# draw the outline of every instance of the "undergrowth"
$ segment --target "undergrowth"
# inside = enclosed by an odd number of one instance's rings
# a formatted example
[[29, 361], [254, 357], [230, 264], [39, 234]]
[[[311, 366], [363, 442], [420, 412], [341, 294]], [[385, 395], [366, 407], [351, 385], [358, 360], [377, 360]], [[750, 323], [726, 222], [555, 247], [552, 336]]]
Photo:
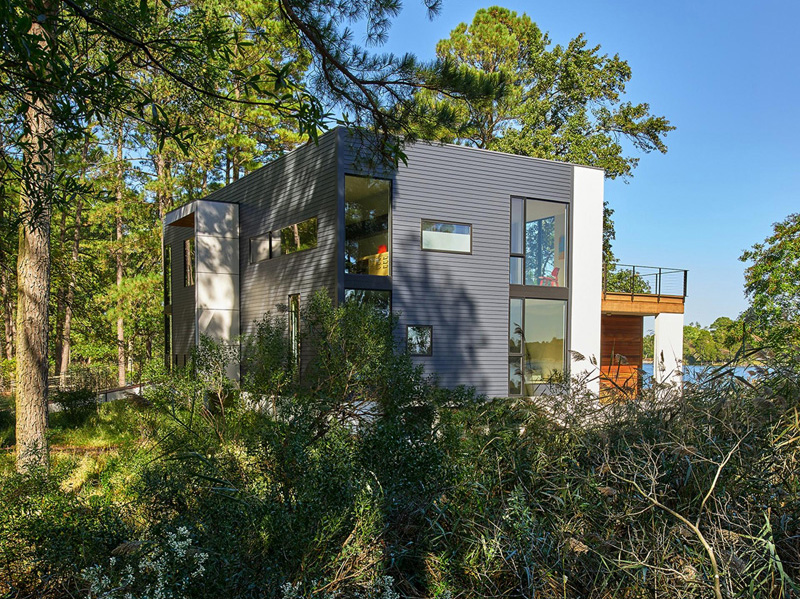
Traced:
[[[304, 316], [305, 342], [317, 350], [299, 377], [287, 367], [282, 320], [266, 317], [238, 357], [206, 340], [189, 370], [152, 376], [146, 407], [114, 406], [128, 439], [112, 454], [61, 457], [47, 475], [20, 476], [6, 471], [0, 484], [0, 593], [10, 597], [384, 597], [512, 597], [563, 598], [797, 597], [800, 562], [800, 426], [797, 363], [774, 364], [751, 383], [724, 372], [700, 385], [688, 385], [682, 397], [659, 389], [637, 401], [600, 406], [579, 383], [554, 388], [552, 397], [535, 401], [486, 400], [467, 389], [441, 390], [393, 346], [392, 321], [377, 313], [347, 305], [334, 310], [326, 296], [315, 296]], [[223, 377], [227, 361], [241, 357], [245, 368], [240, 384]]]

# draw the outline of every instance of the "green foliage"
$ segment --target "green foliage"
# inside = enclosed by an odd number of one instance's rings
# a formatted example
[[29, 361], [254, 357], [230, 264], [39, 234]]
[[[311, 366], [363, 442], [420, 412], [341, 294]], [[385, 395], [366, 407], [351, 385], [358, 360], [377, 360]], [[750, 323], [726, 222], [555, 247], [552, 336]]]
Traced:
[[791, 214], [784, 220], [773, 225], [773, 234], [743, 253], [739, 260], [750, 264], [745, 270], [745, 292], [751, 303], [744, 316], [754, 340], [761, 345], [766, 344], [774, 350], [781, 348], [793, 353], [800, 343], [800, 214]]
[[628, 140], [637, 150], [667, 152], [663, 139], [673, 128], [665, 118], [651, 115], [648, 103], [633, 104], [623, 101], [626, 83], [631, 79], [630, 66], [617, 55], [601, 54], [600, 46], [590, 46], [582, 33], [564, 46], [556, 45], [551, 48], [551, 39], [527, 16], [496, 6], [478, 10], [471, 24], [462, 23], [437, 45], [437, 57], [453, 62], [465, 71], [502, 75], [507, 84], [493, 97], [469, 101], [433, 95], [431, 101], [447, 104], [456, 111], [463, 126], [450, 132], [452, 138], [481, 147], [525, 155], [567, 161], [605, 168], [607, 177], [630, 176], [639, 159], [625, 154], [620, 140]]
[[[800, 502], [798, 404], [800, 382], [795, 371], [772, 365], [747, 386], [727, 371], [700, 386], [688, 385], [682, 398], [653, 393], [640, 401], [600, 406], [577, 388], [557, 387], [555, 397], [513, 402], [476, 397], [468, 389], [439, 390], [405, 354], [395, 352], [390, 319], [374, 310], [350, 305], [334, 309], [326, 295], [317, 295], [303, 314], [309, 333], [303, 344], [313, 364], [298, 382], [285, 382], [270, 405], [252, 403], [260, 381], [275, 385], [267, 369], [249, 380], [246, 398], [234, 384], [226, 389], [224, 416], [206, 401], [217, 393], [216, 378], [201, 374], [218, 368], [225, 353], [211, 348], [196, 355], [194, 370], [150, 374], [149, 407], [141, 415], [139, 449], [105, 457], [58, 460], [48, 479], [4, 473], [0, 479], [0, 550], [8, 582], [22, 596], [63, 597], [126, 589], [138, 597], [157, 590], [183, 597], [486, 597], [598, 598], [664, 596], [686, 598], [712, 595], [716, 566], [725, 597], [758, 598], [789, 597], [798, 592]], [[276, 339], [281, 320], [267, 317], [257, 338], [248, 340], [253, 356], [264, 356], [291, 377], [286, 351]]]
[[[748, 362], [759, 358], [746, 351], [744, 332], [745, 324], [740, 320], [735, 321], [727, 317], [718, 317], [709, 327], [704, 327], [698, 323], [690, 323], [683, 328], [683, 361], [689, 365], [698, 365], [721, 364], [734, 362], [749, 365]], [[644, 336], [644, 358], [653, 359], [653, 350], [654, 336], [652, 334]]]

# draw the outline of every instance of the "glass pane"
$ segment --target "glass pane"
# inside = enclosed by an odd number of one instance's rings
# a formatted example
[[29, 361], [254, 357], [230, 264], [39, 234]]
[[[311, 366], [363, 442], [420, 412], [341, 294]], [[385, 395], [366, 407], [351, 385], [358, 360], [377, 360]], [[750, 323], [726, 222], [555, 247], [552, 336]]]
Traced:
[[429, 250], [469, 253], [471, 252], [471, 225], [467, 224], [462, 224], [446, 223], [423, 220], [421, 224], [422, 249]]
[[369, 306], [388, 316], [391, 310], [391, 291], [379, 290], [345, 289], [345, 303], [355, 302], [361, 306]]
[[524, 200], [520, 199], [511, 199], [511, 243], [510, 252], [513, 254], [522, 254], [524, 251], [523, 244]]
[[564, 346], [566, 323], [566, 301], [525, 299], [524, 330], [524, 361], [526, 394], [532, 395], [536, 385], [547, 382], [563, 373], [565, 369], [565, 359]]
[[250, 239], [250, 263], [257, 263], [266, 260], [270, 258], [270, 235], [269, 234], [256, 237]]
[[566, 224], [567, 205], [558, 203], [533, 200], [526, 200], [525, 245], [525, 285], [531, 285], [564, 287], [566, 279], [566, 258], [567, 236]]
[[518, 354], [522, 353], [523, 313], [523, 299], [510, 299], [509, 326], [509, 353], [514, 354]]
[[289, 336], [291, 357], [292, 365], [295, 369], [299, 369], [300, 361], [300, 336], [299, 332], [300, 324], [300, 295], [289, 295]]
[[522, 374], [521, 357], [509, 357], [509, 395], [522, 395]]
[[281, 255], [289, 254], [314, 248], [317, 246], [317, 218], [315, 217], [305, 221], [285, 227], [280, 230], [280, 241]]
[[388, 276], [390, 263], [389, 242], [389, 218], [391, 198], [391, 181], [363, 177], [345, 176], [345, 272], [350, 273]]
[[509, 266], [510, 270], [510, 279], [509, 277], [510, 284], [523, 284], [523, 258], [519, 257], [511, 257]]
[[171, 273], [172, 261], [171, 246], [165, 244], [164, 251], [164, 302], [165, 306], [171, 305], [172, 295], [172, 282]]
[[427, 325], [409, 325], [407, 328], [407, 346], [408, 350], [411, 355], [421, 355], [428, 356], [432, 355], [432, 327]]
[[194, 272], [195, 258], [195, 240], [193, 237], [184, 241], [184, 286], [193, 286], [195, 282]]

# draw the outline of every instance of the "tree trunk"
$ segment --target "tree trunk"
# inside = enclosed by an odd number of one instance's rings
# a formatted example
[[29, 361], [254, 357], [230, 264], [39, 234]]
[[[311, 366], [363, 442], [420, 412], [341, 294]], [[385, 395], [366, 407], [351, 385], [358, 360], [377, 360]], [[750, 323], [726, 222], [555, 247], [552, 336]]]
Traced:
[[[13, 304], [11, 290], [9, 282], [7, 261], [4, 242], [0, 242], [0, 294], [2, 298], [3, 321], [4, 335], [4, 346], [1, 355], [8, 360], [13, 359], [14, 353], [13, 349], [14, 343]], [[0, 221], [4, 221], [6, 198], [6, 192], [4, 184], [0, 181]]]
[[[17, 319], [16, 458], [17, 471], [27, 472], [36, 467], [47, 467], [49, 462], [46, 435], [48, 420], [47, 391], [50, 275], [50, 223], [54, 160], [53, 144], [54, 132], [51, 98], [41, 92], [26, 94], [27, 107], [24, 124], [26, 142], [23, 157], [23, 177], [20, 196], [20, 210], [24, 217], [20, 227], [17, 267], [18, 296]], [[44, 6], [38, 5], [36, 9], [44, 12], [49, 18], [34, 21], [29, 29], [45, 50], [52, 50], [52, 36], [42, 23], [51, 26], [55, 11], [52, 3], [46, 2]]]
[[116, 254], [116, 281], [118, 292], [117, 308], [118, 314], [116, 326], [117, 330], [118, 365], [118, 385], [122, 387], [126, 386], [126, 357], [124, 327], [124, 320], [122, 314], [122, 299], [120, 293], [122, 285], [124, 272], [122, 240], [123, 236], [123, 221], [122, 217], [123, 203], [124, 168], [123, 163], [123, 131], [121, 125], [118, 132], [116, 157], [117, 169], [116, 194], [116, 239], [117, 243]]

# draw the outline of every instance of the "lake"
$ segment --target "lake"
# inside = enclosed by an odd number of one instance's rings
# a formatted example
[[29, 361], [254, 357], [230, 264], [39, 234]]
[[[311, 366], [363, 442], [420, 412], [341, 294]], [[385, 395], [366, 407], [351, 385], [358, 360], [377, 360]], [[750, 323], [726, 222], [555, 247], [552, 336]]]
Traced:
[[[714, 371], [716, 367], [712, 366], [694, 365], [684, 365], [684, 381], [689, 382], [696, 382], [704, 375]], [[748, 371], [748, 367], [738, 366], [734, 368], [735, 374], [749, 380], [753, 376]], [[653, 363], [646, 363], [641, 367], [647, 376], [651, 378], [653, 374]]]

